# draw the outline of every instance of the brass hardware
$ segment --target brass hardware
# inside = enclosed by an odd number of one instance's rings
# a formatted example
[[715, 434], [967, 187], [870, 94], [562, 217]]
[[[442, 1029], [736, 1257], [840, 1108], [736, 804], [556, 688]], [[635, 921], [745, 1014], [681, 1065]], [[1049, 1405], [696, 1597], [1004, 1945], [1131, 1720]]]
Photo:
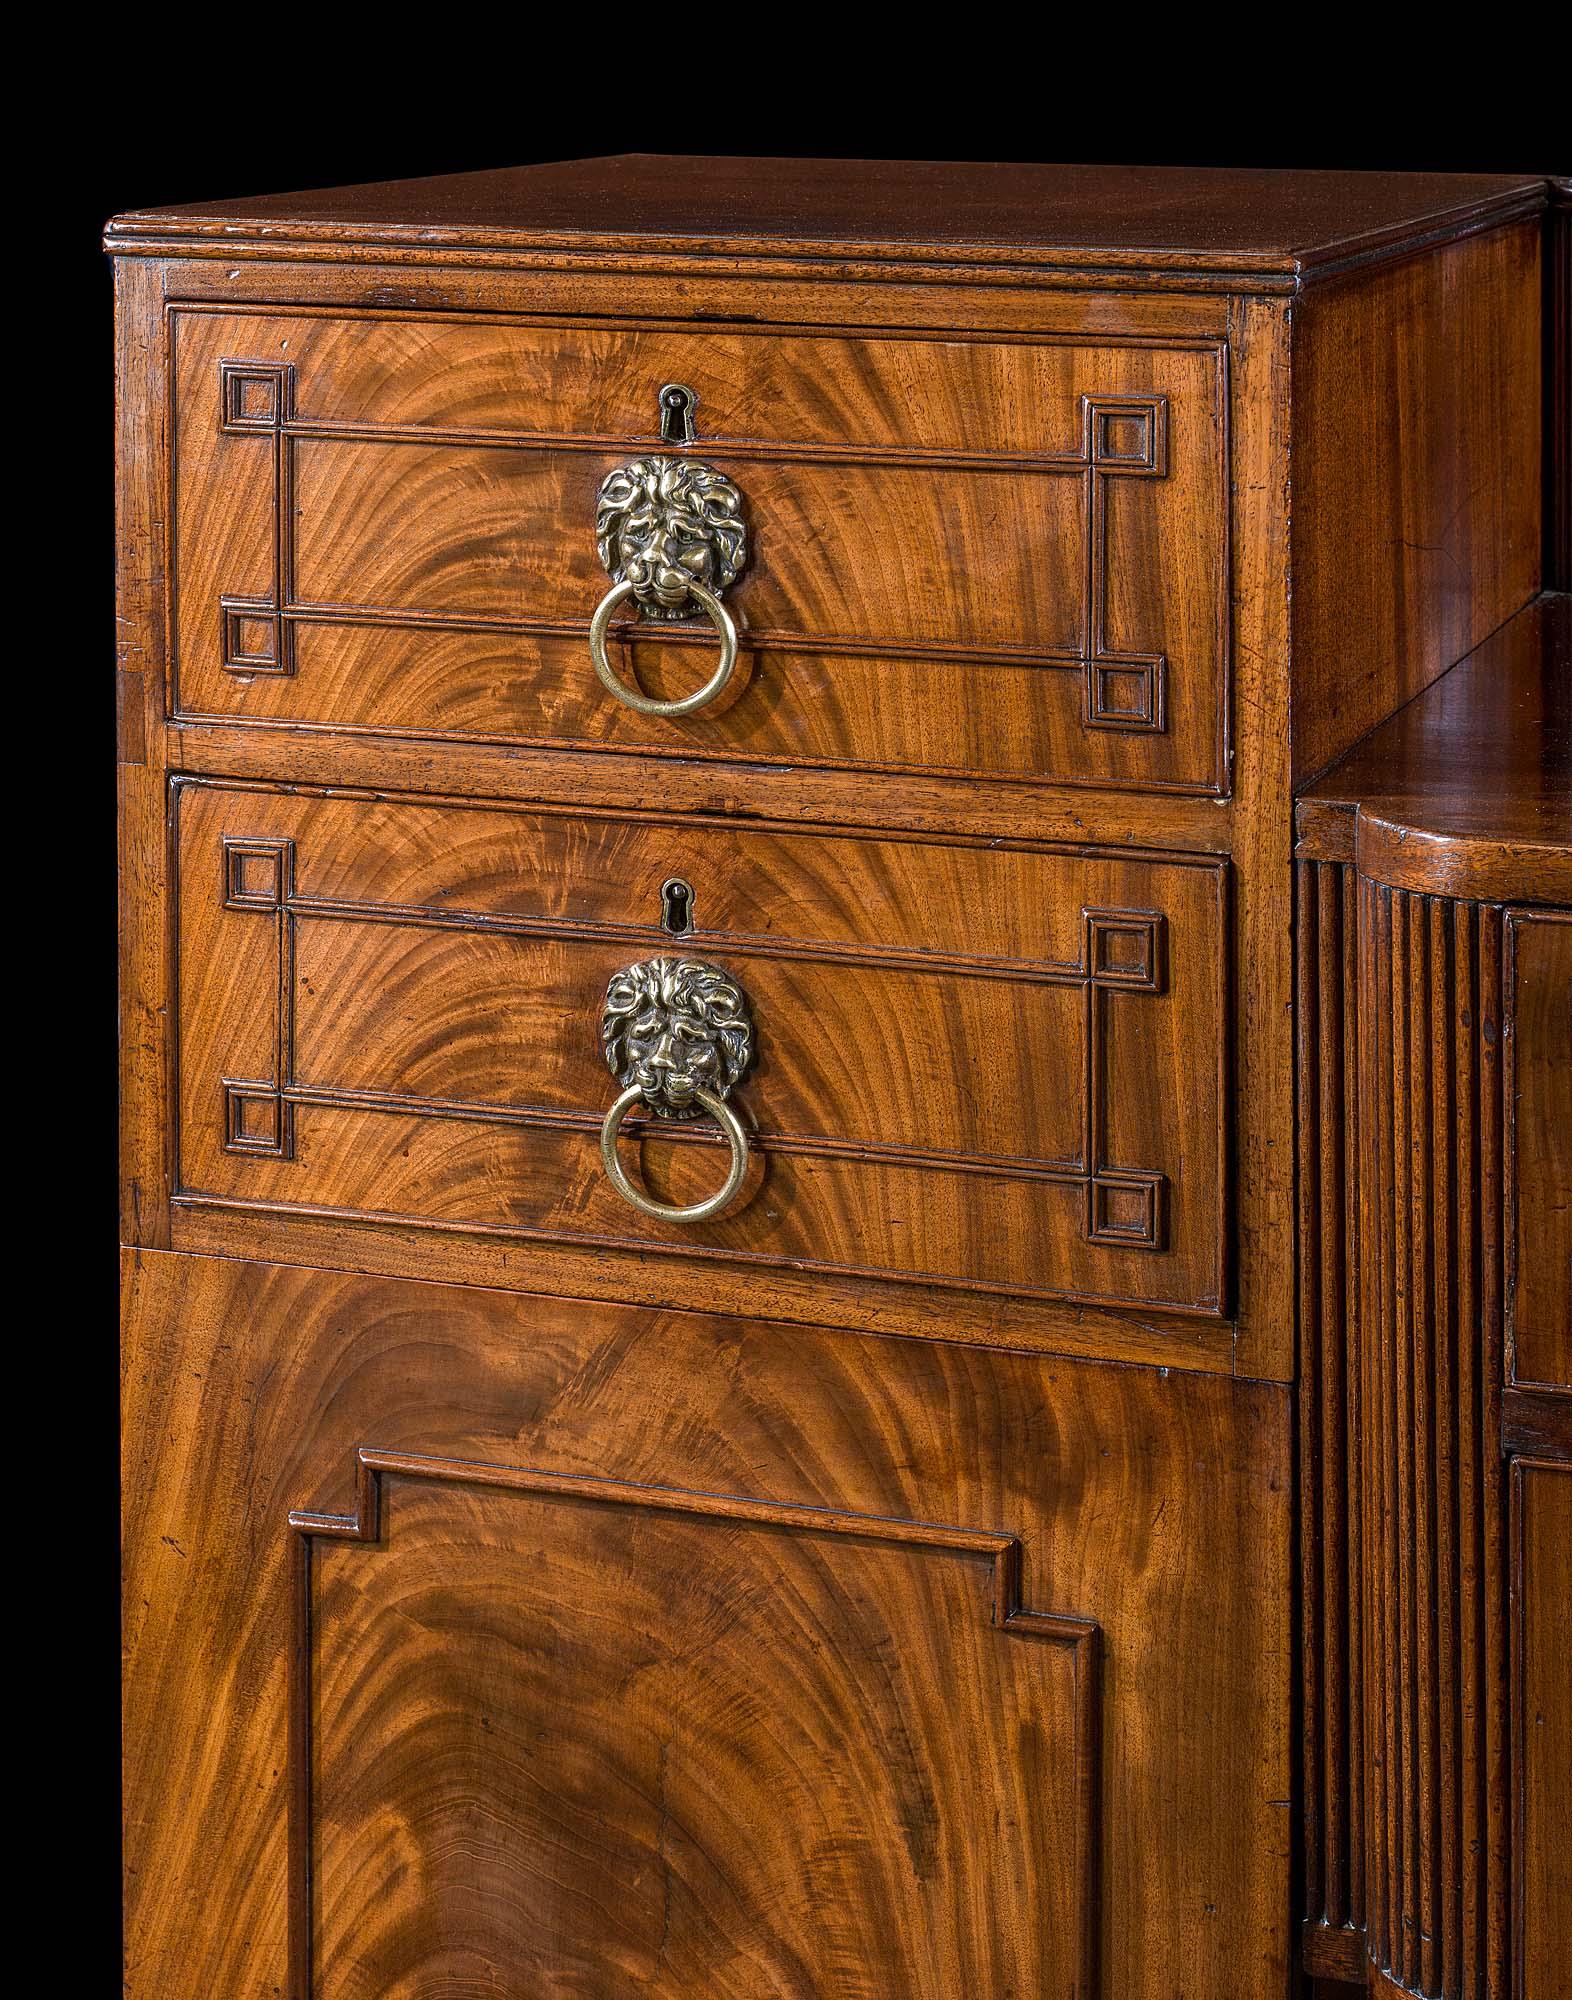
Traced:
[[599, 604], [591, 622], [589, 640], [592, 661], [601, 683], [624, 704], [644, 714], [675, 718], [695, 711], [717, 698], [729, 681], [736, 662], [738, 630], [719, 598], [695, 580], [689, 582], [688, 591], [709, 615], [720, 637], [720, 654], [716, 669], [707, 682], [689, 696], [668, 702], [651, 698], [624, 683], [611, 667], [606, 650], [606, 638], [611, 616], [618, 606], [636, 594], [637, 586], [628, 580], [616, 583]]
[[672, 383], [664, 386], [659, 395], [661, 437], [665, 442], [686, 444], [694, 441], [696, 434], [693, 412], [698, 401], [697, 393], [686, 385]]
[[660, 892], [661, 906], [661, 926], [670, 935], [679, 936], [694, 928], [694, 892], [691, 884], [680, 877], [673, 877], [662, 883]]
[[[592, 661], [603, 686], [625, 704], [646, 715], [686, 715], [714, 700], [728, 683], [736, 662], [738, 628], [720, 599], [747, 561], [747, 534], [740, 491], [726, 475], [700, 460], [653, 454], [614, 469], [603, 481], [598, 498], [596, 530], [599, 557], [614, 582], [592, 617], [589, 639]], [[720, 638], [720, 658], [714, 673], [697, 692], [676, 701], [656, 701], [621, 680], [611, 667], [605, 646], [612, 613], [631, 598], [645, 617], [660, 620], [691, 618], [695, 605], [709, 616]]]
[[[604, 1119], [601, 1135], [602, 1161], [615, 1189], [635, 1210], [663, 1221], [698, 1222], [718, 1214], [736, 1198], [748, 1171], [748, 1141], [743, 1125], [725, 1099], [752, 1063], [756, 1039], [746, 994], [730, 973], [692, 958], [656, 957], [621, 969], [608, 982], [600, 1036], [606, 1064], [623, 1088]], [[725, 1182], [714, 1195], [687, 1207], [656, 1202], [628, 1179], [617, 1153], [617, 1138], [627, 1113], [640, 1102], [659, 1119], [688, 1120], [707, 1114], [720, 1124], [730, 1143], [731, 1159]]]

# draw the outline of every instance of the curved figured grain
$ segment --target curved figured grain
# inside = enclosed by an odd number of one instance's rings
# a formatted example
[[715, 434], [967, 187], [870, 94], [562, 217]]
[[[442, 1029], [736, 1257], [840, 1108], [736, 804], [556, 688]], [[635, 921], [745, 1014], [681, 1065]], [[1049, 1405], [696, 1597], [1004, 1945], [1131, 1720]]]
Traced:
[[[845, 834], [828, 837], [742, 823], [346, 796], [181, 781], [177, 795], [180, 936], [179, 1199], [707, 1257], [1211, 1312], [1225, 1305], [1225, 869], [1209, 859]], [[627, 962], [677, 948], [734, 969], [753, 999], [760, 1058], [738, 1093], [755, 1129], [759, 1167], [746, 1200], [701, 1226], [642, 1218], [614, 1192], [599, 1163], [598, 1128], [613, 1094], [598, 1044], [605, 982]], [[641, 1173], [662, 1200], [687, 1203], [715, 1185], [714, 1128], [705, 1123], [647, 1134]], [[694, 927], [677, 940], [659, 928], [661, 882], [678, 875], [692, 884]], [[234, 867], [253, 868], [264, 890], [234, 892]]]
[[[561, 1991], [708, 1993], [891, 1996], [1077, 1992], [1080, 1939], [1095, 1922], [1105, 2000], [1238, 2000], [1241, 1964], [1271, 1993], [1287, 1988], [1290, 1422], [1282, 1387], [770, 1323], [156, 1254], [127, 1262], [129, 1938], [133, 1992], [261, 1999], [287, 1988], [285, 1814], [296, 1548], [311, 1551], [312, 1700], [295, 1711], [315, 1768], [307, 1825], [317, 1880], [318, 2000], [402, 1991], [442, 2000], [506, 1948], [531, 1962], [531, 1912], [585, 1977]], [[1090, 1913], [1075, 1881], [1077, 1723], [1069, 1671], [1080, 1620], [1107, 1635], [1099, 1762], [1100, 1885]], [[364, 1445], [390, 1496], [375, 1543], [356, 1460]]]
[[848, 1996], [944, 2000], [958, 1992], [1093, 1992], [1096, 1626], [1019, 1605], [1019, 1543], [1009, 1535], [651, 1486], [361, 1449], [354, 1516], [294, 1515], [314, 1546], [303, 1580], [310, 1680], [295, 1757], [305, 1789], [296, 1895], [311, 1900], [312, 1951], [296, 1963], [296, 1988], [346, 2000], [485, 1999], [500, 1976], [544, 1996]]
[[1503, 1491], [1500, 1458], [1502, 1115], [1500, 1064], [1502, 918], [1498, 910], [1417, 897], [1362, 880], [1359, 887], [1359, 1091], [1361, 1425], [1369, 1958], [1408, 1990], [1440, 2000], [1499, 2000], [1506, 1994], [1507, 1752]]
[[746, 326], [566, 325], [518, 317], [344, 311], [306, 315], [263, 310], [214, 312], [197, 308], [176, 315], [182, 382], [197, 390], [213, 357], [277, 347], [297, 368], [299, 419], [326, 427], [495, 431], [647, 443], [656, 429], [658, 387], [676, 379], [696, 390], [695, 421], [703, 444], [782, 445], [840, 451], [882, 447], [898, 451], [1034, 458], [1075, 458], [1082, 446], [1082, 394], [1150, 393], [1176, 360], [1187, 384], [1203, 379], [1213, 360], [1119, 341], [825, 334]]
[[[189, 714], [842, 766], [981, 771], [1210, 792], [1224, 783], [1227, 511], [1221, 357], [1216, 346], [834, 337], [740, 331], [187, 311], [176, 314], [177, 708]], [[604, 694], [588, 665], [583, 632], [606, 583], [593, 536], [595, 491], [609, 467], [657, 446], [656, 395], [673, 378], [699, 393], [699, 450], [723, 463], [745, 492], [754, 548], [731, 600], [746, 634], [743, 671], [727, 700], [677, 724], [633, 715]], [[284, 608], [283, 671], [252, 672], [227, 654], [220, 602], [237, 596]], [[224, 423], [219, 369], [239, 355], [281, 373], [271, 422]], [[637, 673], [653, 693], [703, 674], [684, 635], [634, 624]]]

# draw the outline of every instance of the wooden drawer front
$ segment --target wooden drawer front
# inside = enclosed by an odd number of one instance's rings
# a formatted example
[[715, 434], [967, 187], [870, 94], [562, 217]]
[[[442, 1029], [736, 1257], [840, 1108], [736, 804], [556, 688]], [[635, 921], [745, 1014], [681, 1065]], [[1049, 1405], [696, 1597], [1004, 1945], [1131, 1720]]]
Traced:
[[[924, 1278], [1057, 1296], [1218, 1311], [1222, 1308], [1225, 863], [802, 832], [730, 824], [387, 801], [183, 782], [177, 786], [180, 954], [180, 1176], [182, 1196], [405, 1218], [442, 1226]], [[760, 1059], [738, 1094], [757, 1131], [754, 1184], [740, 1206], [697, 1228], [645, 1220], [616, 1195], [599, 1164], [598, 1128], [616, 1089], [599, 1052], [599, 1021], [607, 981], [619, 967], [663, 951], [711, 959], [741, 979], [757, 1019]], [[692, 1203], [722, 1178], [718, 1136], [706, 1120], [646, 1135], [640, 1171], [660, 1198]], [[660, 884], [673, 875], [692, 883], [696, 929], [679, 941], [660, 930]]]
[[[1214, 791], [1225, 782], [1226, 531], [1222, 353], [1215, 343], [1167, 346], [841, 337], [190, 311], [176, 312], [177, 706], [187, 714], [762, 761], [976, 772], [1121, 786]], [[587, 658], [587, 620], [608, 585], [593, 534], [599, 482], [613, 466], [660, 449], [656, 394], [674, 378], [698, 391], [696, 452], [735, 479], [746, 499], [752, 555], [728, 598], [745, 630], [739, 673], [719, 705], [680, 719], [640, 717], [604, 692]], [[621, 628], [621, 669], [664, 700], [699, 686], [714, 663], [710, 635], [644, 621]]]

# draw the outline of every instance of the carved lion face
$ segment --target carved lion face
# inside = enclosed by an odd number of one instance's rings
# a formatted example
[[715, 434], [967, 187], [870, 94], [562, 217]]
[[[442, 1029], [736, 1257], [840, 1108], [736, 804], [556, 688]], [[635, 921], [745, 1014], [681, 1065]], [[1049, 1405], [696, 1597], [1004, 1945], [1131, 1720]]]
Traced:
[[746, 560], [746, 534], [740, 494], [729, 478], [706, 463], [689, 459], [653, 455], [614, 469], [600, 487], [596, 533], [601, 560], [614, 580], [631, 582], [637, 602], [649, 616], [663, 618], [690, 616], [697, 610], [687, 588], [693, 578], [719, 594], [739, 575]]
[[697, 960], [658, 957], [617, 972], [607, 986], [601, 1036], [608, 1066], [624, 1089], [636, 1084], [651, 1110], [668, 1118], [692, 1114], [699, 1086], [723, 1096], [745, 1073], [753, 1056], [754, 1033], [745, 997], [729, 975]]

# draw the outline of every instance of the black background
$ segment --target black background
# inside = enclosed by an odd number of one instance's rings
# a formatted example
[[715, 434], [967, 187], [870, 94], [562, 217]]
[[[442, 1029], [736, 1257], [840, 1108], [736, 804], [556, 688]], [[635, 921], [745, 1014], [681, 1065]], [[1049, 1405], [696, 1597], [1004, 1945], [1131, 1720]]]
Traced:
[[91, 244], [106, 217], [125, 209], [481, 169], [613, 152], [687, 152], [887, 159], [906, 158], [1551, 174], [1572, 172], [1572, 107], [1546, 51], [1544, 72], [1452, 123], [1430, 102], [1353, 98], [1342, 116], [1281, 118], [1260, 98], [1217, 119], [1192, 115], [1179, 97], [1136, 120], [1099, 115], [1092, 104], [1023, 121], [999, 109], [949, 98], [939, 110], [915, 105], [903, 112], [887, 100], [861, 108], [833, 100], [778, 98], [747, 111], [721, 103], [689, 118], [662, 112], [658, 104], [597, 103], [591, 77], [526, 115], [520, 105], [479, 112], [458, 102], [401, 109], [396, 96], [334, 104], [319, 121], [301, 110], [255, 127], [208, 104], [139, 129], [77, 163], [80, 219]]
[[348, 33], [312, 13], [157, 19], [157, 34], [97, 52], [86, 74], [71, 66], [58, 99], [40, 89], [41, 135], [71, 187], [87, 255], [104, 219], [123, 209], [628, 151], [1547, 173], [1572, 171], [1572, 120], [1565, 55], [1526, 31], [1533, 15], [1493, 16], [1483, 8], [1454, 17], [1451, 45], [1439, 38], [1447, 13], [1414, 14], [1412, 47], [1384, 65], [1372, 53], [1374, 9], [1346, 41], [1283, 10], [1258, 9], [1239, 27], [1207, 9], [1173, 9], [1154, 27], [1150, 10], [1108, 5], [1079, 19], [1061, 9], [1017, 26], [1003, 9], [889, 11], [872, 27], [848, 9], [824, 21], [745, 0], [728, 11], [644, 14], [586, 8], [492, 18], [470, 9], [369, 13]]

